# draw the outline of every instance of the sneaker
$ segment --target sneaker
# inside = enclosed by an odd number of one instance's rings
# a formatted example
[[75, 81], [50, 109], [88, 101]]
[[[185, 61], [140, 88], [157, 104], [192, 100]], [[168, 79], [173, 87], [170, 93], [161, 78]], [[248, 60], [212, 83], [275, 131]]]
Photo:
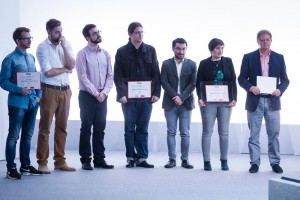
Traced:
[[283, 169], [277, 164], [273, 164], [275, 165], [272, 165], [272, 169], [275, 173], [279, 173], [279, 174], [283, 173]]
[[221, 160], [221, 169], [224, 171], [228, 171], [229, 169], [227, 162], [227, 160]]
[[163, 167], [167, 168], [171, 168], [176, 167], [176, 161], [173, 159], [169, 159], [168, 163]]
[[136, 164], [137, 167], [150, 168], [154, 168], [154, 165], [147, 163], [147, 161], [145, 160], [140, 163]]
[[126, 168], [133, 168], [135, 163], [135, 161], [133, 160], [129, 160], [128, 162], [127, 160]]
[[17, 170], [16, 168], [11, 168], [13, 169], [9, 169], [7, 172], [6, 178], [7, 177], [9, 179], [18, 180], [16, 179], [21, 179], [21, 175]]
[[257, 173], [259, 170], [259, 166], [256, 164], [254, 164], [250, 167], [249, 172], [252, 173]]
[[207, 171], [212, 171], [212, 169], [210, 161], [204, 161], [204, 170]]
[[192, 169], [193, 167], [194, 166], [190, 164], [188, 160], [183, 160], [181, 166], [187, 169]]
[[32, 166], [28, 166], [30, 167], [20, 167], [20, 173], [23, 175], [42, 175], [43, 173], [43, 172], [36, 169]]

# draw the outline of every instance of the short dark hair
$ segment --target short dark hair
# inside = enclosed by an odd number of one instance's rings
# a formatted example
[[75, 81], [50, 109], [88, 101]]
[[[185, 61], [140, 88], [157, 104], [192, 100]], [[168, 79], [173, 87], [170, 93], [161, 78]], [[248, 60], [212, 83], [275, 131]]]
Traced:
[[18, 29], [17, 27], [13, 33], [13, 39], [17, 45], [17, 43], [16, 40], [22, 37], [22, 32], [30, 32], [30, 29], [25, 27], [18, 27]]
[[174, 48], [176, 45], [176, 43], [185, 44], [186, 44], [187, 47], [188, 45], [185, 39], [181, 38], [176, 38], [176, 39], [172, 41], [172, 47]]
[[272, 40], [272, 35], [270, 31], [268, 30], [260, 30], [257, 34], [257, 42], [259, 42], [259, 40], [260, 36], [264, 34], [268, 34], [269, 35], [271, 40]]
[[82, 33], [85, 38], [90, 36], [90, 35], [89, 31], [97, 26], [93, 24], [88, 24], [86, 25], [85, 26], [82, 31]]
[[216, 38], [214, 38], [209, 42], [208, 47], [209, 51], [212, 52], [218, 45], [223, 46], [224, 46], [224, 42], [220, 39]]
[[128, 32], [129, 34], [133, 34], [134, 30], [138, 27], [142, 27], [143, 28], [142, 24], [138, 22], [134, 22], [130, 23], [130, 25], [128, 27]]
[[47, 21], [46, 26], [46, 30], [49, 31], [50, 29], [50, 31], [54, 29], [55, 27], [60, 26], [61, 26], [61, 22], [59, 20], [55, 19], [49, 19], [51, 20]]

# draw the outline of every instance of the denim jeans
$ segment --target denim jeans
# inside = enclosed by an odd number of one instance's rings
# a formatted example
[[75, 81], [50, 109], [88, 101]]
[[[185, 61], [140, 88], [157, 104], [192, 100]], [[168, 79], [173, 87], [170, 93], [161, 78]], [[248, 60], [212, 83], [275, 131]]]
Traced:
[[167, 134], [168, 154], [170, 159], [176, 160], [176, 140], [177, 124], [178, 119], [179, 121], [179, 128], [181, 140], [181, 160], [188, 160], [189, 153], [190, 139], [190, 134], [189, 134], [191, 119], [191, 111], [187, 110], [184, 106], [175, 106], [169, 110], [165, 110], [164, 112], [167, 124]]
[[132, 160], [136, 158], [138, 162], [142, 162], [148, 158], [148, 127], [151, 115], [152, 109], [152, 103], [148, 101], [137, 101], [135, 102], [128, 102], [122, 105], [122, 109], [124, 117], [124, 122], [125, 136], [124, 134], [125, 139], [126, 153], [127, 160]]
[[215, 124], [215, 120], [217, 119], [218, 127], [219, 138], [220, 152], [220, 159], [223, 160], [227, 160], [229, 141], [229, 126], [232, 109], [232, 107], [227, 106], [227, 103], [206, 103], [206, 105], [205, 106], [200, 108], [201, 112], [203, 132], [202, 133], [202, 148], [204, 161], [210, 161], [211, 136], [212, 136], [214, 124]]
[[23, 167], [27, 167], [31, 165], [30, 159], [30, 155], [31, 139], [34, 132], [35, 123], [36, 119], [36, 116], [39, 106], [37, 103], [36, 106], [32, 108], [26, 109], [8, 106], [9, 124], [9, 130], [6, 142], [6, 153], [7, 169], [17, 168], [14, 162], [16, 155], [16, 144], [19, 138], [20, 130], [21, 132], [20, 146], [19, 150], [21, 166]]
[[250, 165], [255, 164], [260, 165], [260, 144], [259, 140], [261, 128], [262, 121], [264, 116], [268, 138], [268, 153], [269, 159], [271, 166], [275, 164], [280, 164], [279, 140], [278, 140], [280, 128], [280, 111], [272, 111], [271, 106], [271, 98], [265, 98], [261, 97], [259, 103], [255, 112], [247, 111], [248, 122], [248, 126], [250, 130], [250, 136], [248, 144], [250, 156]]
[[[88, 93], [89, 92], [81, 91], [79, 93], [79, 101], [81, 124], [80, 134], [79, 149], [79, 153], [81, 157], [81, 163], [90, 163], [91, 161], [92, 152], [93, 150], [94, 163], [99, 163], [103, 161], [105, 157], [104, 150], [105, 152], [104, 141], [104, 137], [105, 133], [104, 131], [106, 126], [107, 106], [107, 98], [101, 103], [93, 96]], [[91, 145], [90, 138], [92, 133], [92, 150], [91, 149]]]

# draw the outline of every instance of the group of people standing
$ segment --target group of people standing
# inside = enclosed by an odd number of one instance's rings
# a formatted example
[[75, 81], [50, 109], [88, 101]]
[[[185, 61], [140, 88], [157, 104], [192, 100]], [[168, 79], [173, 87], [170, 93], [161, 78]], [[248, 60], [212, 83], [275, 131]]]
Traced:
[[[87, 42], [86, 46], [79, 51], [75, 59], [69, 42], [63, 37], [61, 22], [55, 19], [50, 19], [46, 24], [48, 38], [38, 45], [36, 56], [41, 69], [41, 89], [31, 89], [17, 84], [17, 77], [19, 72], [37, 72], [34, 57], [26, 51], [30, 47], [32, 38], [29, 29], [24, 27], [17, 28], [13, 34], [13, 39], [17, 45], [16, 49], [3, 60], [0, 76], [0, 86], [5, 90], [9, 91], [8, 100], [9, 130], [6, 143], [7, 177], [11, 179], [20, 179], [21, 175], [39, 175], [52, 173], [48, 167], [50, 127], [55, 116], [54, 139], [54, 166], [56, 170], [75, 171], [76, 169], [67, 164], [65, 156], [65, 148], [71, 95], [69, 75], [76, 67], [79, 83], [79, 101], [81, 125], [80, 131], [79, 152], [82, 169], [89, 170], [96, 168], [111, 169], [115, 167], [106, 163], [104, 141], [106, 122], [108, 94], [112, 88], [114, 81], [117, 93], [116, 99], [121, 105], [124, 117], [124, 135], [126, 150], [127, 168], [139, 167], [154, 168], [154, 165], [147, 162], [148, 154], [148, 128], [152, 110], [152, 104], [159, 100], [162, 86], [164, 91], [162, 106], [166, 120], [167, 128], [168, 161], [164, 168], [172, 168], [176, 166], [176, 135], [178, 126], [181, 139], [181, 166], [190, 170], [194, 167], [189, 161], [191, 112], [195, 107], [193, 92], [196, 89], [202, 120], [202, 148], [204, 164], [204, 170], [211, 171], [210, 154], [211, 138], [215, 121], [217, 121], [220, 144], [220, 152], [221, 170], [229, 170], [227, 159], [229, 140], [229, 128], [231, 112], [237, 101], [237, 91], [236, 76], [232, 60], [223, 56], [224, 44], [222, 40], [215, 38], [209, 42], [208, 47], [211, 55], [206, 59], [202, 60], [197, 70], [196, 63], [185, 57], [188, 44], [184, 38], [176, 38], [172, 43], [173, 57], [163, 62], [160, 70], [155, 48], [143, 42], [144, 33], [142, 24], [133, 21], [128, 28], [129, 42], [117, 50], [113, 71], [109, 53], [98, 45], [102, 42], [101, 31], [93, 24], [87, 24], [83, 29], [82, 33]], [[282, 55], [270, 50], [272, 39], [271, 33], [265, 29], [257, 33], [258, 50], [244, 55], [238, 82], [247, 92], [246, 107], [250, 132], [249, 149], [251, 164], [249, 171], [253, 173], [258, 172], [260, 163], [260, 154], [259, 135], [263, 117], [266, 123], [268, 138], [268, 149], [270, 163], [274, 172], [281, 173], [278, 136], [280, 127], [280, 98], [289, 85], [284, 59]], [[31, 164], [29, 155], [31, 140], [33, 134], [37, 112], [40, 106], [40, 117], [36, 157], [39, 169], [34, 168]], [[257, 76], [272, 77], [276, 78], [275, 90], [269, 94], [262, 93], [257, 83]], [[21, 164], [19, 173], [14, 162], [16, 155], [16, 144], [21, 131], [20, 160]], [[218, 88], [223, 88], [216, 101], [211, 96]]]

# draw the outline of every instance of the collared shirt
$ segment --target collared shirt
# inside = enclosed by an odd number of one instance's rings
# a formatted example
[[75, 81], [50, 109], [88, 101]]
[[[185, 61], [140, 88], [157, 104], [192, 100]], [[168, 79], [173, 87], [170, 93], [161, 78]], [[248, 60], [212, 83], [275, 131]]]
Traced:
[[17, 86], [17, 72], [36, 72], [35, 60], [32, 54], [24, 53], [17, 48], [13, 52], [6, 56], [2, 63], [1, 71], [0, 76], [0, 86], [5, 90], [9, 92], [8, 97], [8, 105], [14, 107], [25, 109], [36, 106], [37, 102], [36, 97], [42, 98], [42, 94], [41, 90], [35, 89], [37, 90], [29, 90], [31, 91], [29, 95], [22, 95], [22, 87]]
[[[51, 77], [47, 77], [46, 78], [45, 73], [53, 68], [61, 68], [65, 66], [65, 59], [63, 49], [61, 45], [61, 44], [56, 45], [56, 46], [52, 44], [48, 37], [47, 39], [40, 43], [37, 49], [37, 58], [40, 65], [41, 71], [42, 72], [41, 81], [46, 84], [58, 86], [62, 86], [69, 85], [69, 73], [63, 73], [59, 75]], [[73, 55], [72, 50], [70, 43], [67, 42], [67, 49], [71, 55]]]
[[91, 95], [96, 96], [98, 95], [100, 90], [106, 95], [108, 94], [111, 89], [113, 85], [113, 76], [111, 63], [111, 59], [109, 53], [103, 49], [99, 47], [98, 49], [93, 48], [91, 45], [87, 45], [87, 46], [78, 52], [76, 59], [76, 68], [79, 81], [79, 89], [89, 92]]
[[178, 78], [178, 86], [177, 93], [180, 94], [180, 78], [182, 67], [184, 60], [184, 58], [179, 64], [176, 60], [174, 56], [174, 60], [176, 65]]
[[263, 56], [263, 55], [260, 51], [260, 59], [262, 71], [262, 76], [266, 76], [267, 77], [269, 76], [268, 71], [269, 73], [269, 66], [270, 54], [271, 50], [267, 56]]

